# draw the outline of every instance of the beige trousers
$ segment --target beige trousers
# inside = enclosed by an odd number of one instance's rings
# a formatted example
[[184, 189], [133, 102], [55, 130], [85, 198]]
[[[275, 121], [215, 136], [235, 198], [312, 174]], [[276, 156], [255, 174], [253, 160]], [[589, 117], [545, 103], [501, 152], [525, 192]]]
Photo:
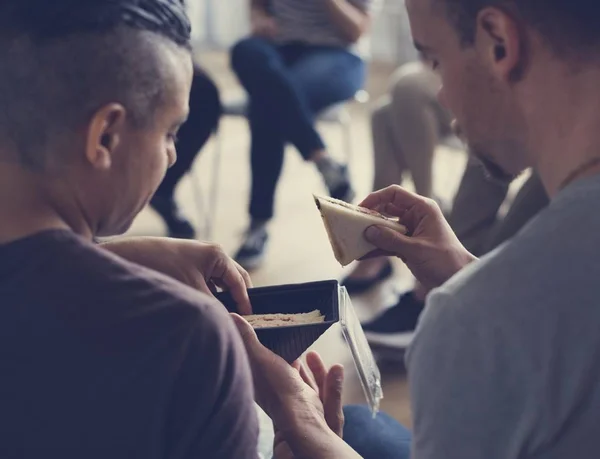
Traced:
[[410, 174], [415, 185], [416, 192], [422, 195], [432, 197], [432, 165], [434, 152], [441, 139], [450, 134], [451, 115], [437, 102], [437, 95], [440, 85], [439, 78], [423, 64], [415, 62], [401, 66], [393, 76], [390, 92], [376, 104], [371, 119], [375, 164], [374, 189], [380, 189], [400, 182], [404, 174]]

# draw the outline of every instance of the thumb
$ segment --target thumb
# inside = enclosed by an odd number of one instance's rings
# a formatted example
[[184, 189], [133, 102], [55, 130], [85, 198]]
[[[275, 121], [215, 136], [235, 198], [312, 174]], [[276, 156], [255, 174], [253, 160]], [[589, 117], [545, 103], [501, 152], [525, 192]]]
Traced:
[[251, 357], [256, 353], [258, 349], [262, 348], [255, 331], [252, 327], [247, 321], [237, 314], [231, 313], [230, 315], [232, 318], [241, 337], [247, 352]]
[[378, 248], [384, 251], [397, 256], [403, 258], [414, 248], [414, 240], [410, 237], [389, 228], [378, 226], [370, 226], [365, 232], [365, 236], [366, 240], [374, 245]]

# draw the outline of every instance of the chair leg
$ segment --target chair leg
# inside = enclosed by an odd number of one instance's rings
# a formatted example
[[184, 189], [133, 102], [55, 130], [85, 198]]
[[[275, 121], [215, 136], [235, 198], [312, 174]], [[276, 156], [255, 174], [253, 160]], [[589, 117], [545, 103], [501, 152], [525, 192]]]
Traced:
[[206, 228], [204, 222], [205, 221], [204, 200], [199, 178], [195, 172], [195, 168], [193, 164], [189, 174], [189, 177], [192, 183], [192, 189], [194, 197], [194, 200], [197, 212], [197, 219], [199, 227], [198, 232], [198, 237], [203, 240]]
[[341, 122], [341, 127], [343, 140], [343, 144], [345, 152], [347, 165], [350, 169], [353, 156], [352, 128], [351, 119], [349, 115]]
[[217, 129], [214, 135], [215, 145], [215, 149], [213, 161], [213, 166], [211, 180], [211, 186], [208, 205], [206, 228], [206, 236], [210, 241], [213, 236], [213, 229], [217, 213], [218, 197], [220, 178], [220, 165], [223, 152], [222, 139]]

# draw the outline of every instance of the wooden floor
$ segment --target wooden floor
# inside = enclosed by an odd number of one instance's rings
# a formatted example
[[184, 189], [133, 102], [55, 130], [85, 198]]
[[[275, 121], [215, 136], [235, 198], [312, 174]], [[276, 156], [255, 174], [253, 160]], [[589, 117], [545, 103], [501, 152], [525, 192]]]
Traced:
[[[312, 199], [312, 193], [326, 193], [314, 166], [303, 162], [291, 147], [286, 154], [285, 166], [277, 194], [276, 216], [271, 225], [271, 242], [266, 263], [262, 269], [251, 274], [256, 286], [273, 285], [341, 278], [343, 271], [334, 259], [317, 210]], [[212, 180], [218, 180], [218, 210], [214, 224], [214, 240], [233, 253], [237, 247], [248, 222], [247, 207], [250, 178], [249, 171], [249, 135], [245, 119], [224, 118], [219, 133], [222, 155], [222, 162], [218, 177], [211, 176], [212, 164], [216, 151], [216, 144], [214, 140], [205, 147], [196, 164], [194, 177], [200, 184], [206, 197]], [[372, 180], [372, 151], [368, 123], [368, 105], [352, 106], [352, 140], [354, 157], [350, 168], [360, 197], [369, 192]], [[349, 353], [338, 328], [334, 326], [313, 346], [330, 363], [338, 362], [345, 365], [347, 373], [345, 400], [349, 403], [364, 403], [364, 397]], [[400, 355], [395, 363], [382, 365], [384, 397], [382, 408], [403, 423], [410, 426], [410, 413], [406, 380]], [[397, 278], [365, 297], [352, 299], [359, 317], [367, 319], [391, 304], [397, 291], [410, 288], [412, 281], [407, 271], [398, 260]], [[450, 200], [457, 186], [465, 161], [464, 155], [458, 152], [440, 149], [435, 166], [435, 188], [438, 195]], [[200, 55], [200, 61], [215, 78], [225, 94], [231, 91], [236, 82], [228, 70], [225, 55]], [[164, 235], [164, 228], [160, 220], [150, 210], [146, 210], [138, 218], [129, 234]], [[199, 223], [197, 208], [193, 196], [190, 176], [183, 181], [178, 189], [177, 198], [186, 214]], [[369, 92], [376, 97], [386, 91], [388, 77], [392, 69], [388, 67], [373, 65], [368, 86]], [[322, 126], [322, 132], [332, 153], [343, 159], [347, 152], [342, 151], [341, 132], [336, 126]]]

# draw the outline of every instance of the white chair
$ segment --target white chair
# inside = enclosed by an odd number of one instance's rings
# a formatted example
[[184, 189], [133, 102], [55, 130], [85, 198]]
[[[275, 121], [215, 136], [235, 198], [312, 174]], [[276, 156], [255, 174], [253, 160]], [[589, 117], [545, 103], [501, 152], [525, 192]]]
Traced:
[[[214, 222], [216, 217], [219, 186], [220, 165], [222, 154], [222, 140], [218, 129], [213, 136], [216, 143], [212, 165], [211, 180], [208, 197], [205, 201], [198, 175], [194, 173], [194, 167], [191, 171], [191, 176], [195, 203], [197, 210], [198, 220], [202, 226], [198, 231], [201, 239], [211, 240]], [[347, 164], [350, 168], [353, 155], [353, 148], [350, 112], [348, 106], [351, 102], [365, 103], [369, 101], [369, 95], [365, 90], [360, 90], [355, 95], [353, 99], [330, 106], [317, 116], [317, 121], [321, 123], [333, 124], [339, 126], [342, 139], [342, 143]], [[246, 94], [239, 94], [222, 97], [223, 116], [246, 117], [248, 107], [248, 100]]]

